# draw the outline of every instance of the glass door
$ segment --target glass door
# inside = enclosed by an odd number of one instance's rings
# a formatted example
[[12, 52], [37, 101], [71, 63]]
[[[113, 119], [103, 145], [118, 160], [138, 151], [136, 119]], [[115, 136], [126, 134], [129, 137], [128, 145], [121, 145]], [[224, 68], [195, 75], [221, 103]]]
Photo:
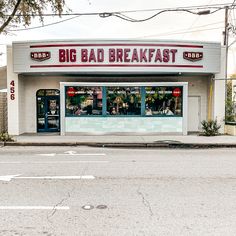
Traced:
[[48, 94], [47, 95], [47, 90], [39, 90], [37, 93], [37, 131], [40, 132], [59, 132], [60, 130], [60, 102], [58, 94], [52, 95], [52, 93]]
[[59, 97], [46, 97], [46, 111], [45, 118], [46, 131], [51, 132], [59, 132], [60, 130], [60, 124], [59, 117], [60, 119], [59, 109], [60, 105], [59, 104]]

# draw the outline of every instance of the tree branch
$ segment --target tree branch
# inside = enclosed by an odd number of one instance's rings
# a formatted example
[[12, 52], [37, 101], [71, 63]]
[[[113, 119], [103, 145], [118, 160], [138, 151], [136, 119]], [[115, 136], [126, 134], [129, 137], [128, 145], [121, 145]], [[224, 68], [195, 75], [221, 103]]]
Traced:
[[12, 19], [15, 15], [22, 0], [18, 0], [14, 8], [12, 13], [8, 18], [3, 24], [0, 28], [0, 35], [6, 27], [11, 21]]

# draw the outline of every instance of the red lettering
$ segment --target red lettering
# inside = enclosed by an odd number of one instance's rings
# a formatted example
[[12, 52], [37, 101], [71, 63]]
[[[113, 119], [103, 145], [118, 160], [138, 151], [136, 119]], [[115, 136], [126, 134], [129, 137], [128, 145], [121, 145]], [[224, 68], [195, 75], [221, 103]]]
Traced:
[[129, 54], [130, 50], [131, 49], [124, 49], [124, 62], [130, 62]]
[[59, 62], [65, 62], [66, 58], [65, 60], [66, 57], [65, 56], [65, 50], [63, 49], [59, 49]]
[[70, 50], [66, 49], [66, 62], [69, 62], [69, 51]]
[[115, 62], [115, 49], [109, 49], [109, 62]]
[[160, 49], [157, 49], [155, 58], [155, 62], [160, 61], [158, 62], [162, 62], [162, 55]]
[[97, 61], [100, 62], [104, 62], [104, 50], [102, 49], [98, 49], [97, 52]]
[[70, 62], [76, 62], [76, 50], [75, 49], [71, 49], [70, 52]]
[[13, 79], [10, 83], [11, 86], [15, 86], [14, 80]]
[[169, 53], [169, 49], [164, 49], [163, 52], [163, 62], [169, 62], [170, 58]]
[[143, 62], [143, 61], [147, 62], [147, 56], [146, 58], [147, 49], [140, 49], [140, 61]]
[[86, 49], [81, 49], [81, 62], [87, 62], [88, 60], [88, 50]]
[[155, 49], [151, 48], [147, 51], [149, 51], [149, 62], [151, 62], [153, 57], [153, 55], [155, 51]]
[[123, 62], [123, 49], [117, 49], [117, 55], [116, 62]]
[[137, 49], [133, 49], [133, 52], [131, 62], [135, 62], [133, 61], [139, 62], [139, 58], [138, 54]]
[[175, 49], [171, 49], [170, 52], [172, 55], [172, 62], [175, 62], [177, 50]]
[[10, 85], [10, 98], [11, 100], [15, 100], [15, 83], [13, 79], [10, 83], [11, 87]]
[[10, 96], [11, 100], [15, 100], [15, 94], [11, 94]]
[[96, 62], [96, 59], [94, 49], [91, 49], [89, 57], [89, 62], [94, 61], [92, 62]]
[[[76, 62], [76, 50], [74, 49], [59, 49], [59, 62]], [[41, 55], [38, 55], [39, 59], [40, 58], [44, 57], [42, 53]]]

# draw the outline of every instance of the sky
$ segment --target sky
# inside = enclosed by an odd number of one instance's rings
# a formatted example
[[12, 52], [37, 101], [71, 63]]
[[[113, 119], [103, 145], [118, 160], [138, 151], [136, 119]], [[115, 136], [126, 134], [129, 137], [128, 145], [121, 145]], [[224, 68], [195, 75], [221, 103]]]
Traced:
[[[139, 23], [128, 22], [116, 17], [110, 17], [102, 18], [98, 16], [82, 16], [57, 24], [36, 29], [30, 29], [22, 31], [15, 31], [5, 35], [0, 35], [0, 54], [3, 53], [0, 57], [0, 65], [6, 64], [5, 44], [9, 44], [13, 41], [32, 40], [63, 39], [134, 39], [144, 40], [146, 39], [159, 40], [183, 40], [223, 42], [223, 37], [225, 12], [222, 10], [212, 14], [199, 16], [184, 12], [165, 12], [150, 20]], [[66, 0], [67, 7], [73, 12], [80, 13], [103, 12], [112, 12], [168, 8], [207, 5], [207, 4], [232, 3], [232, 0], [170, 0], [104, 0]], [[236, 73], [236, 43], [229, 47], [229, 65], [228, 70], [229, 74]], [[127, 16], [137, 19], [142, 19], [150, 16], [156, 13], [156, 11], [150, 11], [144, 12], [140, 11], [135, 13], [126, 13]], [[72, 18], [69, 16], [61, 18], [55, 17], [46, 17], [44, 23], [45, 25]], [[236, 26], [235, 14], [232, 10], [230, 16], [230, 22]], [[42, 26], [37, 18], [32, 23], [31, 27]], [[230, 45], [236, 39], [233, 35], [230, 38]], [[17, 30], [25, 28], [22, 25], [17, 28]]]

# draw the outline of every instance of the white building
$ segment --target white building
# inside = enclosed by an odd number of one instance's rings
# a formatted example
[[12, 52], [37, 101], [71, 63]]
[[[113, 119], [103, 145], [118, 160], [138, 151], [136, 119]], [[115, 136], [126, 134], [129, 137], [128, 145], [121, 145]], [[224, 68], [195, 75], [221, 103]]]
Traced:
[[222, 133], [224, 128], [225, 100], [225, 83], [223, 79], [225, 74], [225, 49], [218, 43], [179, 41], [168, 41], [88, 40], [79, 41], [69, 40], [67, 41], [38, 41], [14, 42], [12, 47], [8, 47], [7, 71], [8, 95], [8, 126], [9, 134], [14, 135], [25, 133], [50, 132], [59, 132], [63, 135], [80, 133], [93, 134], [121, 133], [150, 134], [181, 134], [185, 135], [189, 132], [200, 131], [202, 120], [216, 118], [222, 124]]

